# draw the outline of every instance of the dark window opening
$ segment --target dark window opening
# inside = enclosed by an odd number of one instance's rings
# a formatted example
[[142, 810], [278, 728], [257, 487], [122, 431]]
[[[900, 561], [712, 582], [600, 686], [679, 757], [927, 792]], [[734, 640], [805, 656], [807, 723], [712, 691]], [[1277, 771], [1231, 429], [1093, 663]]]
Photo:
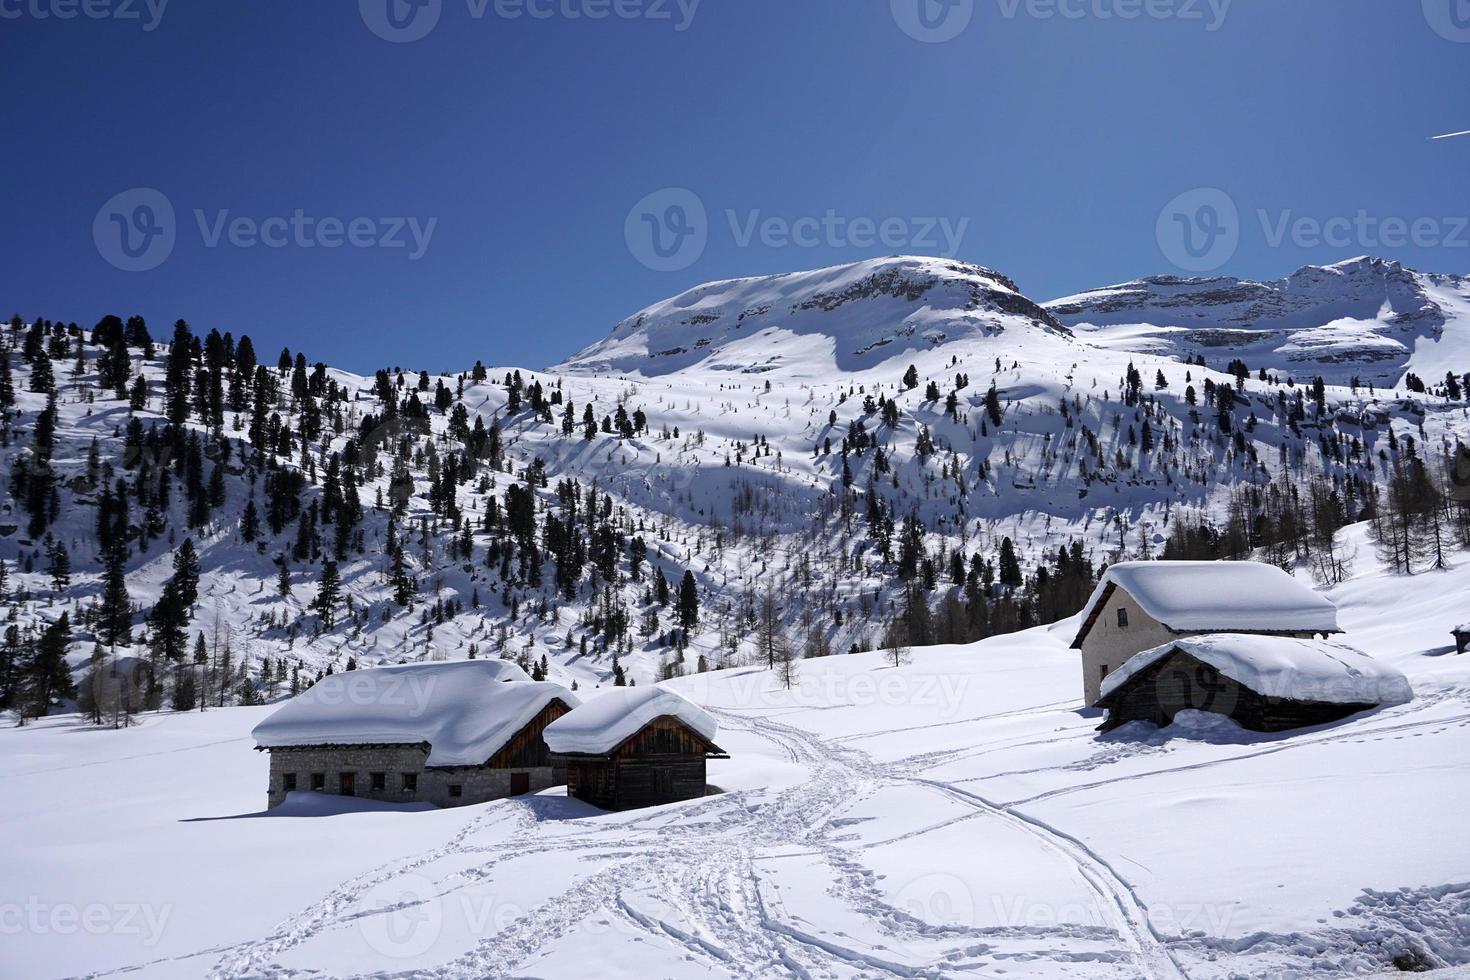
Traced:
[[417, 792], [417, 774], [411, 773], [404, 773], [402, 776], [402, 788], [404, 792], [409, 793]]
[[1128, 610], [1125, 608], [1119, 608], [1117, 611], [1117, 621], [1119, 628], [1127, 628], [1129, 624], [1128, 619]]
[[1100, 680], [1105, 679], [1108, 675], [1110, 670], [1109, 665], [1103, 664], [1100, 668]]
[[297, 775], [294, 773], [288, 773], [283, 775], [282, 779], [283, 785], [284, 792], [294, 792], [297, 788]]
[[511, 774], [511, 784], [510, 789], [511, 795], [517, 796], [529, 793], [530, 789], [530, 773], [517, 772]]
[[386, 774], [382, 772], [375, 772], [370, 774], [370, 783], [372, 791], [384, 791], [386, 787]]
[[355, 795], [355, 773], [346, 772], [339, 774], [339, 791], [341, 795], [347, 796], [351, 796]]
[[311, 780], [311, 790], [315, 792], [325, 792], [325, 774], [321, 773], [312, 773], [310, 778]]
[[448, 796], [451, 798], [460, 798], [462, 795], [462, 786], [459, 784], [450, 784], [448, 787]]

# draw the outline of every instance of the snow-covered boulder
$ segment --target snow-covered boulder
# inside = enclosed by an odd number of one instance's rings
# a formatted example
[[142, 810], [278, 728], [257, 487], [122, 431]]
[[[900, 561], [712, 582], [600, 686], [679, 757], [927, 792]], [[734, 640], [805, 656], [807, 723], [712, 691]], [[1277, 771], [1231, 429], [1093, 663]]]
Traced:
[[1107, 698], [1134, 677], [1178, 650], [1213, 668], [1222, 675], [1261, 695], [1279, 700], [1351, 705], [1397, 705], [1413, 700], [1413, 692], [1404, 674], [1341, 642], [1227, 633], [1183, 637], [1134, 656], [1102, 682], [1102, 697]]
[[718, 730], [717, 722], [710, 714], [682, 696], [662, 687], [615, 688], [579, 706], [547, 726], [544, 735], [547, 745], [554, 753], [572, 755], [604, 755], [611, 752], [654, 720], [663, 716], [673, 717], [712, 743]]
[[256, 726], [251, 735], [262, 749], [322, 745], [398, 745], [427, 743], [431, 749], [424, 765], [431, 767], [478, 765], [490, 758], [555, 699], [575, 709], [581, 700], [558, 683], [532, 682], [517, 665], [496, 659], [407, 665], [352, 671], [325, 677]]

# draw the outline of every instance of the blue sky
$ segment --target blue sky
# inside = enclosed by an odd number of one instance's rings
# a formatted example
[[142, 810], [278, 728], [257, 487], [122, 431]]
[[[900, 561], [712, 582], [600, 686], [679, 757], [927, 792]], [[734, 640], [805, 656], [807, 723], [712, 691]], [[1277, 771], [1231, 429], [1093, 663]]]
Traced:
[[0, 195], [8, 240], [0, 267], [0, 307], [92, 325], [103, 313], [144, 314], [160, 336], [178, 316], [346, 367], [461, 368], [475, 361], [542, 367], [601, 337], [623, 315], [701, 281], [819, 266], [897, 252], [948, 254], [1001, 269], [1037, 300], [1155, 272], [1216, 271], [1261, 278], [1369, 252], [1432, 271], [1470, 272], [1469, 138], [1429, 142], [1429, 135], [1470, 128], [1470, 0], [570, 0], [411, 0], [354, 0], [217, 2], [94, 0], [89, 17], [75, 0], [0, 0], [0, 48], [8, 91], [0, 112], [9, 160]]

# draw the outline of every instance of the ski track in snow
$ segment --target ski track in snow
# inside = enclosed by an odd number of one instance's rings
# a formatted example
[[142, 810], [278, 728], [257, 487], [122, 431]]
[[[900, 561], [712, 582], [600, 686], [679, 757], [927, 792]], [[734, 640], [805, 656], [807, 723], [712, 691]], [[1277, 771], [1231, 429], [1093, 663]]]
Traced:
[[[492, 807], [472, 818], [448, 843], [349, 879], [260, 939], [228, 949], [213, 966], [211, 977], [296, 977], [315, 973], [282, 966], [280, 955], [318, 936], [367, 916], [395, 912], [392, 906], [364, 912], [354, 906], [369, 890], [455, 855], [483, 856], [483, 862], [440, 881], [441, 894], [490, 874], [502, 862], [539, 853], [577, 851], [602, 866], [448, 963], [409, 971], [414, 976], [458, 978], [508, 975], [600, 912], [617, 919], [617, 926], [675, 944], [696, 961], [740, 975], [817, 977], [834, 975], [935, 977], [979, 967], [984, 958], [1115, 962], [1130, 975], [1165, 980], [1185, 978], [1163, 939], [1149, 928], [1147, 912], [1131, 887], [1108, 863], [1077, 840], [1013, 809], [946, 783], [905, 775], [853, 748], [840, 747], [793, 726], [712, 708], [725, 724], [763, 738], [811, 773], [808, 780], [761, 800], [739, 792], [707, 798], [677, 811], [678, 825], [665, 823], [674, 815], [661, 810], [617, 822], [596, 821], [552, 836], [523, 802]], [[1112, 929], [1083, 926], [1041, 928], [934, 925], [884, 902], [870, 873], [853, 855], [866, 846], [836, 841], [834, 815], [879, 790], [897, 786], [920, 786], [974, 810], [969, 818], [998, 818], [1033, 837], [1070, 867], [1112, 917]], [[898, 942], [925, 940], [950, 944], [944, 959], [915, 966], [806, 928], [762, 877], [761, 861], [791, 855], [792, 849], [821, 858], [833, 875], [828, 895], [874, 922], [883, 936]], [[1071, 939], [1114, 947], [1096, 951], [1052, 948], [1007, 951], [1005, 942]], [[639, 908], [639, 896], [655, 896], [684, 920], [677, 925]], [[508, 819], [519, 824], [509, 839], [479, 847], [474, 838]], [[951, 819], [904, 836], [921, 836], [956, 821]]]

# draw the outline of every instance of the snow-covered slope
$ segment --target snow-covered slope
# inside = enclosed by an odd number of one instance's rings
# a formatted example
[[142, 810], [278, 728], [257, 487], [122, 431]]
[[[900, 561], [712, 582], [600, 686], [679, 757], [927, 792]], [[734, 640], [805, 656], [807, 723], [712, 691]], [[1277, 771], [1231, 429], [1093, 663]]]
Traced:
[[1064, 337], [1069, 332], [1040, 306], [1023, 295], [1012, 280], [990, 269], [948, 260], [901, 256], [791, 274], [708, 283], [654, 305], [618, 323], [609, 337], [570, 358], [552, 371], [659, 376], [697, 366], [713, 375], [761, 375], [774, 372], [834, 381], [834, 373], [859, 373], [899, 356], [975, 338], [1000, 338], [1008, 331], [1040, 329]]
[[[261, 815], [268, 764], [248, 736], [268, 707], [144, 716], [136, 728], [101, 734], [68, 716], [0, 732], [0, 834], [22, 846], [0, 848], [0, 876], [26, 924], [0, 941], [0, 975], [35, 978], [125, 972], [151, 978], [337, 976], [708, 978], [997, 976], [1024, 980], [1318, 978], [1372, 975], [1404, 956], [1425, 964], [1470, 964], [1470, 655], [1454, 656], [1448, 635], [1470, 590], [1470, 555], [1448, 571], [1408, 578], [1384, 573], [1365, 553], [1359, 574], [1331, 591], [1350, 642], [1410, 677], [1416, 699], [1307, 731], [1260, 736], [1202, 716], [1161, 731], [1136, 724], [1099, 737], [1097, 713], [1081, 711], [1074, 619], [969, 646], [916, 649], [906, 666], [877, 653], [802, 662], [789, 690], [774, 672], [749, 667], [682, 678], [669, 685], [716, 717], [729, 759], [709, 763], [719, 796], [641, 811], [604, 815], [565, 798], [561, 791], [449, 811], [407, 812], [333, 800], [311, 810]], [[1345, 550], [1369, 550], [1358, 526], [1343, 533]]]
[[1308, 266], [1281, 280], [1258, 282], [1222, 276], [1205, 278], [1149, 277], [1047, 302], [1045, 308], [1086, 340], [1113, 348], [1183, 356], [1202, 353], [1207, 359], [1241, 357], [1250, 364], [1307, 378], [1318, 374], [1339, 385], [1357, 376], [1365, 383], [1393, 386], [1412, 370], [1431, 383], [1443, 378], [1445, 371], [1470, 372], [1470, 277], [1419, 273], [1392, 261], [1364, 257], [1326, 266]]

